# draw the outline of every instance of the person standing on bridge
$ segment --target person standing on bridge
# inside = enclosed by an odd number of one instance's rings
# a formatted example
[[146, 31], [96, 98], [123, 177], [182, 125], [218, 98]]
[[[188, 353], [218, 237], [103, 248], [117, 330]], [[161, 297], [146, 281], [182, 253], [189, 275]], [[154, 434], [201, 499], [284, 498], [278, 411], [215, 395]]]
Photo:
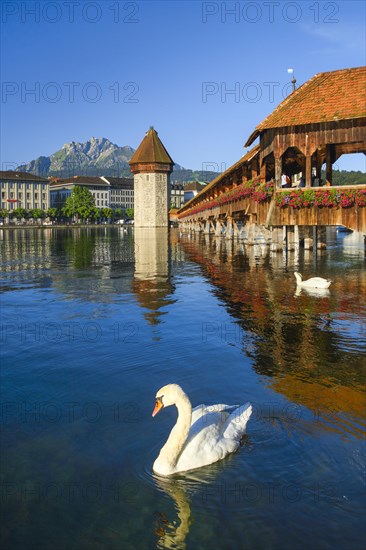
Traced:
[[291, 181], [289, 177], [284, 172], [281, 177], [281, 186], [282, 188], [286, 188], [290, 187]]

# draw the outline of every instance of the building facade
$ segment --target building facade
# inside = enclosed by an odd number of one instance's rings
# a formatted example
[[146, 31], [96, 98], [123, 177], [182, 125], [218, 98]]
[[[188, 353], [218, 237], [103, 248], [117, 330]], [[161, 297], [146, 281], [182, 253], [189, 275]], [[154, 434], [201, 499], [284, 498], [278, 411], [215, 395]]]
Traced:
[[75, 186], [86, 187], [92, 194], [95, 201], [95, 206], [98, 208], [104, 208], [109, 207], [110, 201], [110, 185], [100, 177], [75, 176], [71, 178], [52, 180], [50, 186], [50, 203], [51, 207], [60, 208], [64, 206], [67, 199], [71, 194], [72, 191]]
[[183, 205], [185, 201], [184, 197], [185, 193], [183, 184], [179, 183], [172, 183], [171, 185], [170, 202], [170, 206], [176, 208], [181, 208]]
[[61, 208], [63, 207], [67, 199], [71, 195], [72, 189], [76, 186], [87, 187], [92, 194], [95, 201], [95, 206], [100, 209], [104, 208], [121, 209], [124, 214], [126, 208], [134, 208], [134, 191], [132, 178], [102, 177], [97, 177], [75, 176], [75, 177], [51, 181], [50, 190], [50, 203], [52, 207]]
[[1, 208], [11, 211], [19, 208], [23, 208], [27, 210], [38, 209], [46, 210], [50, 207], [49, 200], [49, 183], [48, 179], [24, 172], [0, 171], [1, 193]]
[[194, 197], [200, 192], [203, 190], [206, 184], [196, 181], [191, 181], [193, 182], [189, 182], [184, 185], [184, 203], [188, 202], [188, 201]]
[[101, 178], [110, 185], [110, 207], [114, 210], [121, 209], [124, 214], [127, 208], [134, 209], [134, 183], [133, 178], [126, 178], [110, 177], [106, 176]]

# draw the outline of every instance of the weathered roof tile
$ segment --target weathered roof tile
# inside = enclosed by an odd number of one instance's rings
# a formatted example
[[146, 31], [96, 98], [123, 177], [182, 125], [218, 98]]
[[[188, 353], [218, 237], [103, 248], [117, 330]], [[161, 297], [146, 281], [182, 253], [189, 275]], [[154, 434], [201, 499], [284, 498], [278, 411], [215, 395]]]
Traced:
[[175, 164], [174, 162], [163, 145], [157, 133], [152, 126], [146, 134], [140, 145], [133, 155], [129, 162], [130, 165], [141, 163]]
[[302, 85], [290, 95], [268, 116], [258, 125], [246, 142], [245, 146], [249, 146], [263, 130], [273, 128], [310, 124], [320, 122], [332, 122], [336, 120], [344, 120], [366, 117], [366, 67], [358, 67], [327, 72], [319, 73]]

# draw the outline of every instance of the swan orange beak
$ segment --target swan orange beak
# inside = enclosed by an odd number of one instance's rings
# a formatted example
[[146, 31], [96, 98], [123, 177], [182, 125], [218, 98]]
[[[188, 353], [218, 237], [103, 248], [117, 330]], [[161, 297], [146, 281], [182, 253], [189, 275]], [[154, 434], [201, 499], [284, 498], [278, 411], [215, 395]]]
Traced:
[[164, 405], [163, 406], [162, 400], [161, 398], [157, 398], [155, 402], [155, 406], [153, 411], [152, 416], [153, 417], [162, 409]]

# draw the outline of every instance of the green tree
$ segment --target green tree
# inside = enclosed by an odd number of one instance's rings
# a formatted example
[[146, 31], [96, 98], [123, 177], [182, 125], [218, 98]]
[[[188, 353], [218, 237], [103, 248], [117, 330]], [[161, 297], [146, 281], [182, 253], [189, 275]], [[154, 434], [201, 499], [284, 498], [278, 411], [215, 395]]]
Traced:
[[35, 209], [30, 210], [30, 216], [35, 219], [41, 218], [42, 220], [45, 216], [45, 212], [41, 209], [37, 208], [33, 208]]
[[1, 208], [0, 211], [0, 217], [3, 218], [3, 219], [8, 217], [9, 216], [9, 212], [4, 208]]
[[114, 212], [114, 217], [118, 218], [118, 219], [122, 218], [122, 210], [119, 208], [117, 208]]
[[134, 217], [134, 209], [132, 208], [126, 208], [125, 211], [126, 215], [131, 219], [135, 218]]
[[25, 218], [25, 217], [27, 213], [26, 209], [20, 207], [13, 210], [12, 214], [14, 217], [15, 218]]
[[104, 218], [108, 219], [112, 219], [113, 217], [113, 210], [110, 208], [103, 208], [102, 210], [102, 214]]
[[101, 212], [99, 208], [95, 207], [93, 207], [90, 211], [90, 218], [94, 219], [95, 220], [99, 219], [101, 216]]
[[53, 208], [48, 208], [46, 212], [47, 217], [54, 220], [55, 219], [58, 217], [58, 210], [59, 209], [51, 207]]
[[93, 217], [93, 210], [95, 207], [95, 200], [91, 192], [85, 187], [75, 186], [72, 191], [70, 195], [67, 199], [65, 205], [62, 210], [63, 214], [68, 217], [75, 216], [84, 220]]
[[17, 208], [11, 212], [12, 217], [19, 219], [25, 218], [26, 214], [26, 210], [24, 208], [20, 207]]

